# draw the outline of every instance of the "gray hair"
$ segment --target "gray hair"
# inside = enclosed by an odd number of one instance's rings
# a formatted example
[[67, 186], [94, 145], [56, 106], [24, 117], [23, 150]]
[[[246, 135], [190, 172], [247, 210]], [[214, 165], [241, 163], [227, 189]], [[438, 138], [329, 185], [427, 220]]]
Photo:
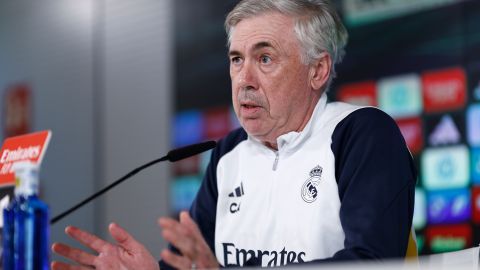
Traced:
[[295, 18], [295, 24], [294, 31], [303, 50], [302, 57], [302, 62], [307, 65], [311, 64], [322, 57], [324, 52], [328, 53], [332, 60], [332, 66], [326, 90], [328, 88], [332, 80], [336, 75], [335, 68], [335, 64], [340, 63], [345, 53], [344, 48], [348, 39], [348, 34], [342, 22], [331, 1], [327, 0], [241, 0], [228, 15], [225, 22], [225, 28], [228, 35], [228, 46], [230, 46], [232, 30], [240, 21], [269, 12], [278, 12]]

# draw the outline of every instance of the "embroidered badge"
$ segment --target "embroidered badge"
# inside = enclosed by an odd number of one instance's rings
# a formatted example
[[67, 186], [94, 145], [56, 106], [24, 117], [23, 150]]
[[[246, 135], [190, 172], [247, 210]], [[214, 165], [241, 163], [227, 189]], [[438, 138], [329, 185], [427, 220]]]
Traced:
[[318, 192], [317, 187], [319, 184], [321, 179], [321, 175], [323, 170], [321, 166], [317, 166], [310, 171], [310, 176], [303, 185], [302, 187], [301, 194], [303, 200], [308, 203], [311, 203], [315, 201], [318, 195]]

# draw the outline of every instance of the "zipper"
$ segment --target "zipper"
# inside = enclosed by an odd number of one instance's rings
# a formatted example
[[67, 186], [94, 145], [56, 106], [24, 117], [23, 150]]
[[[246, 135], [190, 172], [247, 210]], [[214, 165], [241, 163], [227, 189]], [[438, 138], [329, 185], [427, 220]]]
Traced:
[[272, 169], [274, 171], [276, 171], [279, 159], [279, 151], [276, 151], [275, 154], [276, 157], [275, 158]]

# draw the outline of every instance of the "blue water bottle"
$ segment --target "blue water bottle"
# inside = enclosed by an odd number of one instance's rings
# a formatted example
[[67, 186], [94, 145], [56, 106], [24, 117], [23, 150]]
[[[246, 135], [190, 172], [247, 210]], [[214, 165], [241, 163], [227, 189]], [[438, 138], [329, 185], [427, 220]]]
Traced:
[[18, 162], [13, 165], [16, 181], [15, 194], [15, 198], [4, 213], [4, 219], [9, 220], [13, 211], [13, 243], [13, 268], [6, 268], [11, 266], [11, 262], [12, 256], [7, 259], [4, 255], [4, 269], [27, 270], [44, 270], [49, 269], [49, 229], [48, 206], [38, 198], [38, 166], [30, 162]]
[[2, 256], [3, 264], [3, 270], [11, 270], [15, 269], [14, 266], [14, 214], [13, 209], [17, 206], [17, 202], [14, 197], [10, 202], [8, 206], [3, 210], [3, 223], [2, 240], [3, 252]]

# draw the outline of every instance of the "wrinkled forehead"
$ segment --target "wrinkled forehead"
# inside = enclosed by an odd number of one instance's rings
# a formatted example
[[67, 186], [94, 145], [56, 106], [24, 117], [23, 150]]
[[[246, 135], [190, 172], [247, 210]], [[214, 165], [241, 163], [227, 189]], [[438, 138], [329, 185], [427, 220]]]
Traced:
[[245, 46], [250, 43], [256, 44], [262, 42], [266, 42], [275, 45], [286, 45], [290, 46], [298, 42], [295, 34], [294, 33], [294, 18], [277, 12], [268, 12], [263, 14], [245, 18], [237, 23], [235, 26], [231, 27], [229, 35], [229, 48], [232, 49], [241, 46]]

